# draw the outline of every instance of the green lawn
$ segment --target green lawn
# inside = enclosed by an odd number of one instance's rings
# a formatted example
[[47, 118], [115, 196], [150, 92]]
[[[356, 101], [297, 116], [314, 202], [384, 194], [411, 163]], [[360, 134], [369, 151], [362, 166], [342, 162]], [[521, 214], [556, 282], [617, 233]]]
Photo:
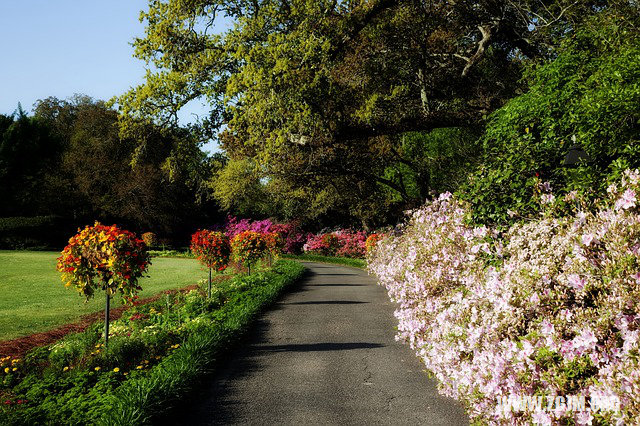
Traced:
[[[99, 311], [104, 308], [104, 298], [102, 294], [97, 293], [95, 298], [86, 303], [74, 288], [65, 288], [55, 267], [58, 252], [0, 251], [0, 340], [5, 340], [51, 329], [59, 325], [75, 321], [82, 315]], [[141, 299], [165, 290], [185, 287], [207, 277], [207, 273], [195, 259], [153, 258], [149, 272], [150, 278], [143, 278], [140, 282], [144, 290], [140, 294]], [[120, 306], [120, 297], [111, 305]]]

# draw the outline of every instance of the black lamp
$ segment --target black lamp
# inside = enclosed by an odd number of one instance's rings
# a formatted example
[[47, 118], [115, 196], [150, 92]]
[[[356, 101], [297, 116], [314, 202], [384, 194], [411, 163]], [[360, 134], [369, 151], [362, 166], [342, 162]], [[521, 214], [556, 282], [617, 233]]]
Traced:
[[591, 159], [581, 146], [580, 144], [576, 143], [576, 139], [573, 135], [572, 140], [574, 143], [570, 146], [568, 151], [564, 159], [563, 166], [571, 168], [577, 166], [581, 163], [587, 163], [591, 162]]

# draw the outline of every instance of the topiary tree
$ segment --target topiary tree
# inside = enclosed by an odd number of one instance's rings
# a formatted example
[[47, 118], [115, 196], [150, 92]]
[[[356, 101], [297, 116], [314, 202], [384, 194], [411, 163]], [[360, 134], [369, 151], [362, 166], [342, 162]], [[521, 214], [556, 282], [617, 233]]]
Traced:
[[251, 265], [264, 256], [269, 248], [267, 241], [264, 234], [252, 231], [245, 231], [236, 235], [233, 239], [231, 243], [234, 254], [238, 260], [247, 265], [249, 275], [251, 272]]
[[105, 347], [108, 347], [110, 300], [111, 296], [119, 292], [126, 300], [133, 301], [137, 296], [137, 292], [142, 289], [138, 284], [138, 278], [142, 277], [151, 263], [146, 244], [130, 231], [120, 229], [116, 225], [108, 226], [95, 222], [94, 226], [87, 226], [70, 239], [57, 261], [57, 268], [61, 273], [62, 280], [68, 288], [73, 286], [88, 300], [92, 297], [97, 289], [105, 290], [106, 296], [105, 321]]
[[281, 234], [277, 232], [271, 232], [269, 233], [263, 234], [266, 242], [268, 252], [268, 256], [269, 266], [271, 266], [274, 258], [283, 252], [285, 245], [285, 241]]
[[156, 234], [152, 232], [146, 232], [142, 234], [142, 239], [148, 247], [149, 248], [150, 248], [157, 245], [158, 243], [158, 239]]
[[191, 251], [198, 259], [202, 263], [209, 269], [208, 290], [208, 297], [211, 298], [212, 284], [212, 270], [223, 271], [228, 265], [231, 252], [231, 248], [228, 237], [222, 232], [206, 230], [199, 230], [192, 235], [191, 244]]

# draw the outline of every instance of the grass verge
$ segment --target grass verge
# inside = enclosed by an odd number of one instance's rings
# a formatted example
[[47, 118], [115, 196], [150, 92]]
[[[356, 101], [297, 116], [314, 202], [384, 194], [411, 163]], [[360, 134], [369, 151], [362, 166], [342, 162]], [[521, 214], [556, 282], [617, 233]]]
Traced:
[[[56, 261], [60, 252], [0, 251], [0, 311], [0, 340], [8, 340], [49, 330], [62, 325], [77, 321], [84, 315], [91, 314], [104, 309], [104, 298], [96, 297], [88, 302], [75, 291], [64, 286], [56, 269]], [[195, 259], [154, 258], [148, 274], [150, 278], [142, 278], [139, 282], [144, 290], [140, 294], [140, 298], [147, 298], [164, 291], [187, 287], [207, 277], [207, 273]], [[114, 299], [114, 308], [120, 306], [120, 297]]]
[[[165, 414], [200, 383], [203, 377], [214, 369], [216, 359], [241, 335], [264, 308], [276, 300], [284, 288], [298, 280], [304, 274], [304, 267], [295, 261], [280, 260], [271, 269], [248, 275], [239, 275], [221, 284], [210, 300], [194, 291], [177, 300], [161, 300], [154, 304], [137, 307], [138, 311], [114, 323], [108, 351], [101, 347], [101, 323], [83, 333], [69, 336], [52, 346], [36, 349], [15, 364], [18, 371], [0, 375], [0, 399], [10, 403], [0, 405], [0, 424], [93, 424], [124, 425], [147, 424]], [[0, 360], [5, 364], [12, 368], [15, 360]]]
[[304, 261], [318, 262], [325, 263], [336, 264], [354, 267], [364, 269], [366, 268], [367, 264], [365, 260], [352, 258], [340, 257], [326, 256], [309, 254], [295, 255], [287, 254], [282, 256], [283, 258]]

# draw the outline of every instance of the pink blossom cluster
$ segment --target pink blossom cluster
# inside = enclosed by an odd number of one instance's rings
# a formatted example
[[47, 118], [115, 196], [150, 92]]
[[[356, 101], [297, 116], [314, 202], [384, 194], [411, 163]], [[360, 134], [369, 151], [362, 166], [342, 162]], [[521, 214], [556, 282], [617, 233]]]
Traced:
[[225, 228], [225, 234], [231, 239], [242, 232], [249, 231], [257, 232], [263, 234], [277, 233], [283, 239], [284, 245], [283, 251], [286, 253], [297, 254], [301, 253], [303, 246], [308, 238], [309, 234], [301, 231], [297, 223], [293, 222], [283, 224], [274, 222], [269, 219], [260, 220], [240, 219], [233, 216], [228, 216]]
[[364, 231], [356, 231], [345, 229], [341, 229], [336, 231], [321, 233], [309, 236], [304, 246], [304, 252], [333, 256], [334, 255], [344, 257], [361, 258], [365, 258], [366, 248], [365, 244], [368, 234]]
[[[409, 344], [437, 379], [442, 393], [462, 401], [475, 422], [497, 424], [638, 424], [640, 420], [640, 215], [636, 199], [640, 186], [640, 173], [627, 170], [619, 186], [610, 186], [608, 198], [598, 203], [592, 211], [577, 211], [561, 218], [546, 214], [535, 220], [514, 225], [504, 233], [468, 224], [469, 207], [449, 194], [443, 194], [436, 200], [413, 212], [403, 232], [382, 240], [369, 260], [369, 271], [376, 275], [398, 306], [395, 314], [399, 322], [397, 338]], [[497, 397], [513, 395], [554, 395], [615, 396], [621, 401], [622, 411], [570, 411], [564, 410], [528, 412], [500, 411], [496, 403]], [[556, 198], [547, 197], [543, 201], [550, 209]]]
[[236, 235], [246, 231], [251, 231], [264, 234], [268, 234], [273, 232], [274, 223], [269, 219], [261, 220], [239, 219], [230, 215], [227, 218], [227, 222], [225, 228], [225, 232], [230, 239], [233, 239]]

